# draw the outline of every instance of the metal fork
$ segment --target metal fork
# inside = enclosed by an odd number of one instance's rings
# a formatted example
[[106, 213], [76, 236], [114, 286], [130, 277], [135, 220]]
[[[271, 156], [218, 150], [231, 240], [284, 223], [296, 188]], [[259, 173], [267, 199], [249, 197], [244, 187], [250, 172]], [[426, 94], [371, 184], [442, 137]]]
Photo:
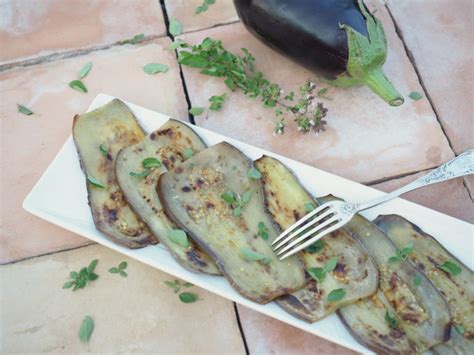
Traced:
[[274, 251], [282, 260], [298, 252], [312, 244], [324, 236], [344, 226], [358, 212], [365, 210], [383, 203], [415, 189], [429, 185], [474, 173], [474, 149], [471, 149], [416, 180], [392, 192], [370, 201], [363, 203], [352, 203], [341, 201], [333, 201], [325, 203], [312, 211], [287, 229], [274, 240], [272, 244]]

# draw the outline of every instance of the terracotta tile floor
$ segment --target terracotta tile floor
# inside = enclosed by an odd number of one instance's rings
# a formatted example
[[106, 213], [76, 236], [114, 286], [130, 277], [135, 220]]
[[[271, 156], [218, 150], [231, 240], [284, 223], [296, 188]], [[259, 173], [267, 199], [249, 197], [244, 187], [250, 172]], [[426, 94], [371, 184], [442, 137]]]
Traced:
[[[195, 288], [203, 300], [196, 304], [183, 305], [163, 283], [169, 276], [128, 259], [130, 275], [126, 280], [105, 271], [125, 258], [100, 246], [81, 247], [89, 241], [47, 223], [23, 211], [20, 204], [71, 132], [71, 116], [85, 110], [97, 93], [104, 92], [183, 119], [188, 119], [186, 93], [192, 105], [207, 106], [209, 96], [226, 92], [219, 80], [200, 75], [196, 70], [184, 68], [182, 77], [166, 33], [165, 17], [182, 22], [185, 39], [193, 43], [207, 36], [222, 38], [227, 47], [237, 51], [246, 46], [256, 57], [257, 67], [289, 91], [314, 75], [262, 45], [245, 31], [237, 19], [231, 0], [219, 0], [203, 14], [194, 13], [201, 0], [165, 0], [162, 7], [159, 0], [123, 1], [88, 0], [74, 1], [45, 0], [40, 4], [27, 0], [0, 2], [0, 54], [1, 200], [0, 257], [2, 322], [0, 352], [94, 352], [231, 353], [244, 354], [246, 350], [232, 302]], [[240, 95], [231, 93], [222, 111], [195, 118], [197, 124], [361, 182], [376, 183], [375, 188], [388, 191], [416, 178], [421, 170], [430, 169], [472, 146], [474, 130], [472, 120], [472, 3], [464, 0], [445, 6], [448, 0], [415, 2], [389, 0], [388, 9], [377, 2], [367, 2], [384, 23], [390, 49], [385, 69], [402, 92], [420, 91], [425, 97], [417, 102], [407, 99], [406, 104], [396, 109], [389, 108], [363, 87], [346, 90], [330, 89], [328, 94], [333, 100], [324, 102], [330, 110], [328, 132], [301, 137], [293, 131], [282, 137], [273, 137], [273, 113], [249, 102]], [[345, 349], [239, 306], [240, 320], [249, 354], [309, 353], [350, 353]], [[474, 222], [474, 181], [473, 177], [438, 185], [410, 194], [405, 198], [470, 222]], [[60, 289], [69, 272], [86, 264], [98, 257], [100, 279], [85, 289], [74, 293]], [[95, 315], [96, 329], [88, 348], [78, 341], [77, 328], [86, 314]], [[94, 66], [84, 81], [90, 92], [83, 94], [68, 88], [68, 82], [76, 78], [78, 70], [89, 60]], [[169, 65], [168, 73], [146, 75], [141, 68], [150, 61]], [[138, 45], [113, 46], [118, 42], [144, 32], [148, 40]], [[28, 107], [36, 114], [27, 117], [17, 112], [17, 102]], [[440, 22], [444, 31], [433, 31]]]

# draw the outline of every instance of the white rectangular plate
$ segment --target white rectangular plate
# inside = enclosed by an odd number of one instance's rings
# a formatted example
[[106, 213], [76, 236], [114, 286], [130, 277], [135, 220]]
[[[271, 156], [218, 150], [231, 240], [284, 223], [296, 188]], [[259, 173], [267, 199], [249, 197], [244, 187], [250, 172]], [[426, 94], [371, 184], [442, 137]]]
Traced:
[[[244, 298], [231, 288], [224, 278], [190, 272], [181, 267], [161, 245], [149, 246], [142, 249], [132, 250], [113, 243], [95, 228], [87, 201], [86, 185], [72, 137], [70, 137], [25, 200], [23, 206], [27, 211], [44, 219], [156, 268], [192, 283], [228, 299], [316, 335], [357, 351], [366, 353], [369, 351], [353, 338], [334, 314], [314, 324], [309, 324], [292, 316], [275, 304], [259, 305]], [[433, 235], [448, 249], [469, 267], [473, 269], [473, 225], [401, 199], [396, 199], [382, 206], [373, 209], [363, 214], [371, 220], [378, 215], [395, 213], [404, 216], [428, 233]], [[209, 146], [225, 140], [235, 146], [252, 159], [256, 159], [264, 154], [275, 157], [292, 169], [305, 187], [316, 196], [322, 196], [330, 193], [350, 201], [362, 201], [380, 196], [382, 192], [289, 159], [259, 148], [235, 140], [196, 126], [191, 126]], [[136, 116], [143, 128], [148, 132], [155, 130], [168, 120], [168, 116], [131, 104], [127, 103]], [[115, 97], [99, 94], [88, 109], [93, 110], [107, 103]]]

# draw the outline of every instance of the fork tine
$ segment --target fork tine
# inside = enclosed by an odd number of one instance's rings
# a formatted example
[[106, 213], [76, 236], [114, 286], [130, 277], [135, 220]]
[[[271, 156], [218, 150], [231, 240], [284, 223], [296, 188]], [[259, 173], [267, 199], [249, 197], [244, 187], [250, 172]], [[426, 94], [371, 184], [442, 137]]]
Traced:
[[302, 244], [293, 249], [292, 249], [285, 254], [280, 257], [279, 258], [280, 261], [302, 250], [312, 244], [326, 235], [341, 227], [340, 222], [334, 225], [333, 225], [326, 229], [321, 231], [316, 235], [308, 240]]
[[302, 226], [296, 230], [292, 233], [288, 235], [283, 239], [279, 243], [273, 244], [273, 249], [275, 250], [281, 247], [285, 244], [290, 241], [305, 230], [305, 229], [309, 228], [315, 224], [319, 222], [324, 218], [335, 212], [334, 210], [333, 210], [329, 207], [327, 211], [326, 211], [320, 215], [316, 216], [315, 219], [312, 220]]
[[321, 230], [325, 227], [339, 220], [335, 215], [322, 223], [317, 225], [316, 227], [311, 230], [305, 233], [301, 236], [291, 241], [292, 240], [290, 240], [288, 245], [285, 246], [281, 249], [277, 251], [275, 250], [278, 256], [290, 249], [294, 246], [304, 241], [309, 236]]
[[274, 240], [271, 245], [273, 245], [282, 239], [292, 231], [310, 218], [314, 216], [323, 210], [330, 207], [326, 204], [323, 204], [303, 217], [294, 224], [287, 229]]

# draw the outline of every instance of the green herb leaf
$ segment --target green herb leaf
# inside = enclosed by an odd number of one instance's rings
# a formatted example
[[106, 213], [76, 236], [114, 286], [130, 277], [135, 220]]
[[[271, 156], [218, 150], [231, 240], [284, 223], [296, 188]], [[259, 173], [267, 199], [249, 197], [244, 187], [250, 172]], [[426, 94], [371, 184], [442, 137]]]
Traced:
[[148, 157], [150, 158], [145, 158], [142, 162], [142, 166], [146, 169], [148, 169], [162, 166], [162, 164], [159, 159], [152, 157]]
[[269, 236], [269, 232], [267, 226], [266, 228], [264, 221], [263, 223], [262, 221], [258, 223], [258, 235], [264, 239], [264, 240], [268, 240]]
[[213, 111], [217, 111], [221, 109], [223, 105], [226, 98], [226, 93], [225, 93], [221, 95], [216, 95], [209, 98], [209, 101], [211, 104], [209, 108], [209, 110]]
[[454, 324], [454, 327], [459, 334], [464, 335], [465, 331], [465, 329], [462, 325], [458, 324]]
[[108, 270], [108, 271], [113, 274], [118, 273], [119, 271], [119, 269], [115, 267], [113, 267]]
[[119, 270], [119, 274], [123, 277], [127, 277], [128, 275], [125, 271], [121, 270]]
[[17, 104], [18, 112], [23, 114], [26, 115], [32, 115], [34, 114], [31, 110], [24, 106], [20, 104]]
[[165, 281], [164, 283], [169, 287], [173, 289], [174, 293], [178, 293], [180, 289], [180, 282], [177, 280], [173, 281], [175, 282], [169, 281]]
[[445, 261], [444, 263], [438, 266], [439, 269], [451, 275], [455, 276], [461, 273], [462, 271], [461, 267], [457, 264], [451, 261]]
[[260, 261], [264, 263], [265, 264], [267, 264], [272, 261], [264, 255], [258, 252], [256, 252], [249, 248], [240, 248], [241, 256], [242, 256], [244, 260], [251, 262]]
[[170, 19], [169, 26], [168, 31], [169, 29], [169, 33], [173, 36], [177, 36], [181, 34], [182, 32], [182, 26], [180, 22], [179, 22], [175, 19]]
[[325, 263], [324, 268], [326, 272], [330, 272], [334, 270], [336, 268], [338, 261], [338, 257], [334, 256], [335, 257], [332, 257]]
[[149, 175], [149, 171], [145, 170], [139, 173], [134, 172], [130, 172], [130, 176], [135, 177], [141, 177], [139, 178], [145, 177]]
[[204, 112], [204, 108], [202, 107], [192, 107], [188, 112], [194, 116], [198, 116], [202, 114]]
[[89, 281], [93, 281], [97, 279], [98, 277], [98, 275], [94, 273], [89, 273], [88, 275], [88, 279]]
[[320, 267], [316, 267], [314, 268], [308, 268], [307, 271], [310, 276], [317, 281], [321, 282], [322, 281], [325, 279], [326, 275], [325, 269]]
[[233, 214], [236, 218], [237, 217], [241, 216], [242, 212], [242, 207], [238, 206], [237, 208], [236, 206], [233, 210]]
[[306, 203], [304, 206], [306, 214], [307, 213], [308, 213], [312, 212], [315, 208], [315, 207], [313, 203]]
[[204, 57], [197, 55], [188, 55], [190, 56], [180, 57], [179, 59], [179, 63], [183, 65], [190, 66], [190, 67], [203, 68], [207, 66], [208, 62], [205, 57]]
[[245, 192], [244, 193], [242, 196], [242, 204], [245, 204], [249, 202], [250, 200], [252, 195], [252, 191], [250, 190], [249, 190]]
[[101, 183], [94, 178], [90, 176], [88, 176], [87, 179], [88, 182], [92, 185], [99, 188], [105, 188], [105, 185]]
[[138, 44], [144, 41], [145, 37], [146, 36], [142, 33], [134, 36], [133, 38], [129, 39], [120, 42], [118, 43], [122, 45], [125, 44], [134, 44], [132, 45]]
[[343, 288], [338, 288], [340, 289], [335, 289], [330, 292], [327, 297], [327, 300], [331, 302], [339, 301], [340, 300], [345, 296], [346, 292]]
[[409, 96], [411, 99], [416, 101], [422, 99], [423, 97], [421, 93], [414, 91], [409, 94]]
[[168, 233], [168, 237], [169, 237], [171, 241], [184, 247], [187, 248], [189, 245], [188, 237], [184, 231], [179, 229], [171, 229]]
[[183, 156], [186, 160], [190, 158], [194, 155], [193, 149], [191, 148], [185, 148], [183, 152]]
[[388, 309], [385, 314], [385, 319], [387, 322], [390, 328], [395, 329], [397, 329], [398, 325], [398, 322], [396, 318], [394, 318], [394, 317]]
[[193, 284], [189, 282], [186, 282], [182, 285], [185, 287], [190, 288], [188, 287], [193, 287], [194, 285]]
[[75, 283], [75, 282], [73, 279], [72, 281], [68, 281], [64, 284], [62, 288], [65, 289], [71, 288]]
[[127, 268], [128, 264], [126, 261], [122, 261], [119, 265], [118, 269], [119, 268], [121, 270], [123, 270]]
[[92, 62], [88, 62], [80, 70], [78, 75], [79, 79], [82, 79], [87, 76], [90, 71], [91, 70], [93, 65]]
[[102, 154], [102, 155], [106, 156], [108, 155], [108, 151], [105, 146], [104, 144], [100, 144], [99, 149]]
[[198, 296], [196, 294], [188, 292], [183, 292], [179, 294], [179, 299], [184, 303], [192, 303], [198, 300]]
[[158, 63], [148, 63], [150, 64], [146, 64], [143, 68], [143, 71], [148, 74], [166, 73], [168, 71], [169, 67], [166, 65]]
[[178, 48], [184, 48], [188, 47], [188, 44], [182, 40], [176, 38], [170, 46], [170, 49], [174, 50]]
[[95, 269], [96, 265], [97, 267], [98, 261], [97, 259], [94, 259], [89, 265], [87, 269], [88, 273], [92, 273]]
[[313, 254], [313, 253], [317, 253], [324, 249], [324, 242], [320, 239], [305, 249], [306, 252]]
[[389, 263], [395, 263], [401, 260], [400, 259], [398, 256], [391, 256], [388, 260]]
[[228, 191], [221, 195], [221, 197], [222, 199], [229, 204], [235, 203], [236, 202], [235, 199], [233, 192], [229, 191]]
[[82, 93], [87, 93], [88, 91], [86, 87], [83, 83], [82, 81], [78, 80], [74, 80], [70, 82], [69, 85], [71, 88]]
[[401, 261], [406, 260], [409, 255], [413, 250], [413, 243], [410, 243], [405, 246], [405, 247], [400, 250], [401, 249], [397, 249], [396, 254], [395, 256], [391, 256], [388, 260], [389, 263], [395, 263]]
[[261, 179], [262, 175], [261, 175], [260, 171], [253, 167], [251, 167], [248, 172], [247, 175], [249, 178], [254, 179]]
[[77, 272], [73, 271], [71, 272], [70, 273], [70, 278], [71, 278], [75, 279], [79, 277], [79, 274]]
[[323, 88], [319, 90], [316, 95], [319, 97], [322, 97], [327, 93], [328, 89], [329, 88]]
[[79, 337], [82, 342], [88, 343], [90, 339], [94, 329], [94, 323], [93, 319], [89, 316], [86, 316], [82, 322], [82, 323], [79, 330]]
[[208, 6], [204, 4], [199, 6], [195, 8], [195, 14], [199, 14], [203, 12], [207, 11], [208, 7]]
[[421, 285], [422, 281], [422, 276], [419, 274], [417, 274], [414, 279], [414, 285], [417, 286]]

